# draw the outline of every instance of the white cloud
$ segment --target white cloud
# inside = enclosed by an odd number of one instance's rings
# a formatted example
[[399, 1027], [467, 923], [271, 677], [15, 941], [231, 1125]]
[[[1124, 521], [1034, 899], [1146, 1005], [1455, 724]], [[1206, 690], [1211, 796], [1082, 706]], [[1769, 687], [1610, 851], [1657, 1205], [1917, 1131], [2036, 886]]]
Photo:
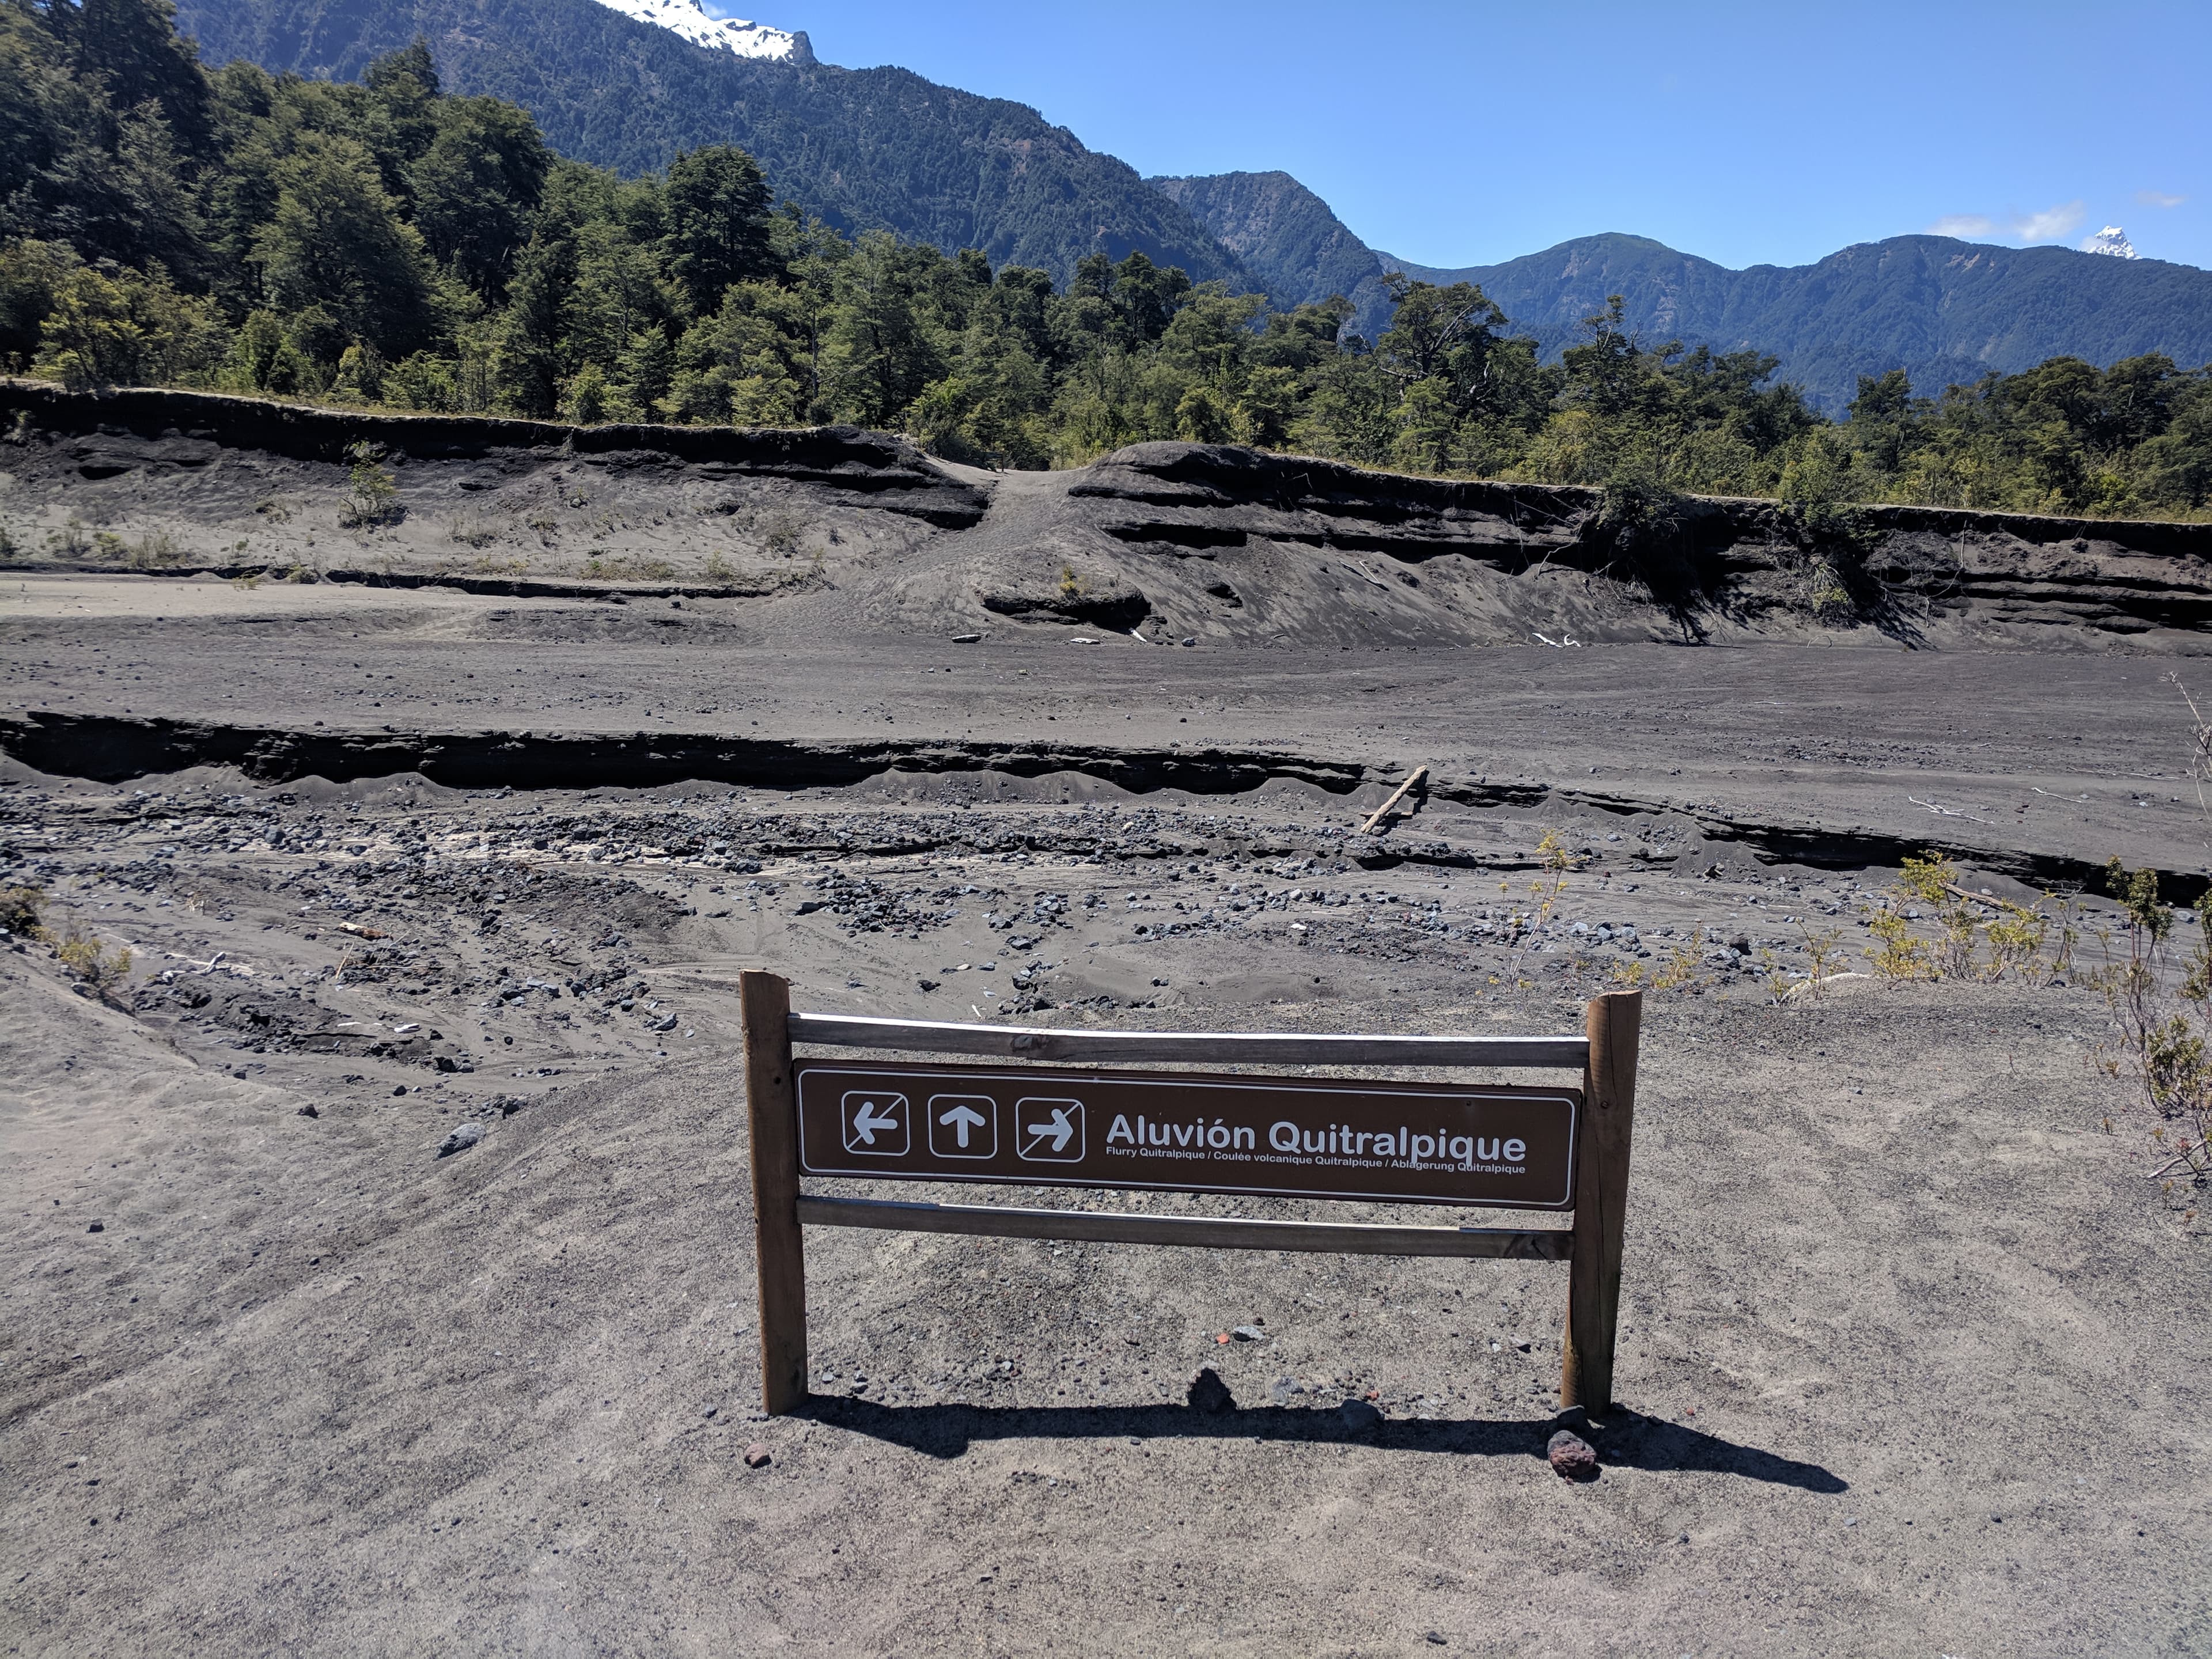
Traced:
[[2001, 236], [2028, 242], [2044, 242], [2065, 240], [2083, 222], [2085, 204], [2077, 200], [2032, 213], [2011, 215], [2001, 219], [1981, 214], [1946, 215], [1929, 226], [1929, 234], [1970, 239]]
[[2081, 223], [2083, 217], [2083, 204], [2077, 200], [2015, 219], [2011, 224], [2012, 234], [2023, 240], [2033, 242], [2058, 240], [2069, 236]]
[[2162, 209], [2171, 209], [2182, 204], [2187, 198], [2184, 196], [2147, 190], [2137, 191], [2136, 198], [2140, 204]]

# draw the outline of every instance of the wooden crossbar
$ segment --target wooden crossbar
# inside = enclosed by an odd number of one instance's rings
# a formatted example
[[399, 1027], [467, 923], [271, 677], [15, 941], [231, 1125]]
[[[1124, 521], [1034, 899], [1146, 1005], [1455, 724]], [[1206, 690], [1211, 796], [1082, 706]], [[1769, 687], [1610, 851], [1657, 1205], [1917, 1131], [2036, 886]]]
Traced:
[[1270, 1250], [1419, 1256], [1560, 1261], [1571, 1259], [1573, 1235], [1566, 1229], [1522, 1229], [1319, 1223], [1252, 1218], [1164, 1216], [1121, 1212], [1090, 1212], [1014, 1206], [957, 1205], [801, 1195], [797, 1201], [797, 1219], [809, 1224], [1041, 1239]]
[[906, 1020], [795, 1012], [787, 1020], [791, 1042], [829, 1046], [979, 1055], [1036, 1060], [1116, 1064], [1177, 1063], [1510, 1067], [1584, 1069], [1589, 1051], [1587, 1038], [1565, 1036], [1340, 1035], [1337, 1034], [1106, 1031]]

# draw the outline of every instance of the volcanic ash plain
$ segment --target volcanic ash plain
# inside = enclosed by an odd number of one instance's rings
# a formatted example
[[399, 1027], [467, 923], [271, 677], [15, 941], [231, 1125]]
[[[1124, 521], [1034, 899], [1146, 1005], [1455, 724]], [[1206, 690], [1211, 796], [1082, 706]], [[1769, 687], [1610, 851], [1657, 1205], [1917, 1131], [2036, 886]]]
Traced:
[[[2158, 871], [2168, 900], [2203, 899], [2209, 823], [2188, 773], [2204, 555], [2179, 528], [1897, 520], [1846, 615], [1813, 590], [1770, 507], [1724, 503], [1664, 570], [1600, 545], [1594, 496], [1411, 481], [1174, 445], [1044, 477], [963, 473], [873, 434], [665, 438], [120, 399], [94, 410], [23, 391], [0, 503], [15, 557], [0, 586], [0, 883], [42, 889], [46, 937], [3, 948], [0, 1648], [27, 1654], [698, 1653], [2200, 1655], [2212, 1650], [2205, 1194], [2154, 1179], [2153, 1118], [2098, 1062], [2112, 1028], [2094, 987], [2107, 858]], [[1647, 988], [1616, 1388], [1592, 1482], [1554, 1474], [1563, 1267], [810, 1232], [810, 1405], [763, 1418], [736, 975], [784, 973], [799, 1008], [1066, 1028], [1570, 1033], [1598, 990]], [[2075, 956], [1999, 977], [1896, 982], [1869, 970], [1904, 858], [1934, 851], [1971, 896], [2069, 908]], [[1179, 1212], [1440, 1222], [1419, 1206], [817, 1182], [817, 1191]], [[381, 443], [404, 516], [362, 525], [335, 432]], [[96, 992], [50, 945], [74, 932], [132, 960]], [[1228, 1385], [1226, 1411], [1187, 1403], [1200, 1366]], [[1428, 772], [1375, 834], [1358, 827], [1419, 766]]]

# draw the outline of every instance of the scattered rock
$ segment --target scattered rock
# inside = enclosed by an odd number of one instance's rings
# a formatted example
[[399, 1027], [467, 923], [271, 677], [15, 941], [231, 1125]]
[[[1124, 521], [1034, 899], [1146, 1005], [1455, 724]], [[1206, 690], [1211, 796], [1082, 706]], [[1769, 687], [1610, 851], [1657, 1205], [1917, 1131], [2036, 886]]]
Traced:
[[649, 1022], [648, 1030], [657, 1032], [664, 1032], [674, 1030], [679, 1023], [677, 1015], [671, 1012], [654, 1021]]
[[980, 633], [970, 632], [951, 635], [951, 643], [971, 644], [980, 642], [982, 636]]
[[87, 1230], [88, 1233], [97, 1234], [105, 1231], [105, 1225], [103, 1222], [94, 1221], [88, 1225]]
[[1187, 1398], [1191, 1408], [1204, 1414], [1218, 1415], [1234, 1410], [1235, 1402], [1229, 1388], [1212, 1367], [1204, 1367], [1198, 1370], [1188, 1385]]
[[1547, 1445], [1547, 1458], [1554, 1470], [1564, 1479], [1574, 1481], [1589, 1481], [1598, 1477], [1599, 1467], [1596, 1452], [1589, 1443], [1570, 1431], [1561, 1430], [1552, 1435]]
[[405, 1085], [395, 1085], [392, 1092], [394, 1097], [404, 1097], [409, 1092]]
[[313, 1120], [320, 1115], [319, 1109], [313, 1103], [307, 1103], [298, 1109], [296, 1115]]
[[1339, 1408], [1339, 1414], [1346, 1429], [1357, 1432], [1378, 1428], [1382, 1421], [1382, 1414], [1376, 1406], [1365, 1401], [1353, 1399], [1345, 1401]]
[[772, 1461], [772, 1455], [765, 1443], [755, 1442], [748, 1444], [743, 1454], [743, 1460], [747, 1468], [757, 1468], [769, 1466]]
[[1430, 1644], [1438, 1645], [1446, 1645], [1447, 1638], [1441, 1631], [1431, 1630], [1425, 1633], [1425, 1640]]
[[1231, 1334], [1236, 1340], [1244, 1341], [1254, 1341], [1264, 1340], [1267, 1333], [1255, 1325], [1246, 1324], [1235, 1327]]
[[438, 1147], [437, 1157], [442, 1158], [473, 1146], [482, 1139], [484, 1130], [480, 1123], [470, 1120], [457, 1126]]

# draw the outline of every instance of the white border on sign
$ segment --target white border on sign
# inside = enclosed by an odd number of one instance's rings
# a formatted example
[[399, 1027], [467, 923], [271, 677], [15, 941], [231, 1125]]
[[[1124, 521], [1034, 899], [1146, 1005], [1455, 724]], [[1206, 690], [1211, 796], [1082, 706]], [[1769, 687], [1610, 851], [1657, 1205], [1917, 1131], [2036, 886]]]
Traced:
[[[799, 1170], [803, 1174], [858, 1178], [937, 1181], [950, 1183], [1082, 1188], [1100, 1190], [1208, 1191], [1224, 1194], [1403, 1203], [1437, 1203], [1480, 1208], [1560, 1209], [1571, 1205], [1574, 1193], [1578, 1107], [1571, 1093], [1539, 1089], [1509, 1089], [1504, 1097], [1560, 1104], [1567, 1108], [1565, 1188], [1556, 1200], [1410, 1197], [1403, 1193], [1236, 1186], [1208, 1180], [1191, 1181], [1104, 1180], [1049, 1175], [1049, 1164], [1038, 1164], [1039, 1178], [1025, 1182], [1011, 1174], [974, 1175], [949, 1172], [890, 1172], [863, 1166], [823, 1167], [810, 1161], [806, 1132], [805, 1089], [809, 1078], [857, 1078], [876, 1082], [901, 1078], [911, 1089], [919, 1075], [934, 1085], [960, 1082], [1006, 1083], [1007, 1072], [937, 1073], [894, 1066], [849, 1067], [802, 1058], [795, 1062]], [[1314, 1094], [1348, 1092], [1341, 1083], [1255, 1078], [1249, 1082], [1133, 1077], [1115, 1072], [1070, 1072], [1049, 1073], [1072, 1087], [1097, 1084]], [[1454, 1091], [1449, 1084], [1414, 1087], [1383, 1085], [1356, 1091], [1382, 1098], [1433, 1100]], [[1498, 1099], [1498, 1094], [1458, 1091], [1462, 1100]], [[1032, 1083], [1038, 1074], [1024, 1071], [1020, 1080]]]

